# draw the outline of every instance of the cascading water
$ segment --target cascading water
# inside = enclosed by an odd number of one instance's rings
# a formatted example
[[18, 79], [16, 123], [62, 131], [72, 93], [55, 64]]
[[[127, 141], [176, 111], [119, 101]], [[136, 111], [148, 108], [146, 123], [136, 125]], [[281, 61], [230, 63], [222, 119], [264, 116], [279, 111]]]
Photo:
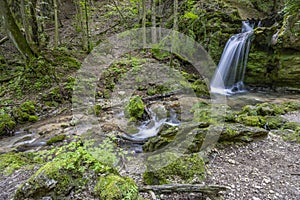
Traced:
[[210, 84], [211, 92], [221, 94], [228, 95], [243, 92], [245, 91], [244, 85], [243, 81], [246, 67], [247, 61], [251, 41], [251, 36], [253, 35], [253, 31], [254, 25], [247, 21], [243, 21], [242, 32], [238, 34], [233, 35], [228, 41], [225, 47], [217, 68]]

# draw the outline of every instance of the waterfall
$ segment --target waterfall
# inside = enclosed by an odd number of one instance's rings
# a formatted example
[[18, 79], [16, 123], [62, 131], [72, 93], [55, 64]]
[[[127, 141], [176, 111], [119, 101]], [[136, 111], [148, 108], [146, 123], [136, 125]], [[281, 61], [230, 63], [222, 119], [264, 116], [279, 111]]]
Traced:
[[231, 37], [227, 42], [217, 68], [213, 77], [210, 85], [212, 93], [217, 93], [227, 95], [243, 92], [245, 91], [244, 83], [243, 82], [247, 61], [250, 45], [251, 41], [250, 41], [252, 34], [253, 36], [253, 31], [254, 25], [247, 21], [243, 21], [242, 25], [243, 24], [241, 33], [236, 34]]

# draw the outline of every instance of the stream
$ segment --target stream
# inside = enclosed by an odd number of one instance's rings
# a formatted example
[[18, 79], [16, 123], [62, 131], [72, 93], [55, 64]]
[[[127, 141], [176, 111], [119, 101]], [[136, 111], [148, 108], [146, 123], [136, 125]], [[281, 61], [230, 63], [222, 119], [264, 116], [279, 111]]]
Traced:
[[[0, 154], [7, 152], [16, 150], [19, 151], [30, 151], [37, 150], [46, 146], [46, 142], [52, 137], [56, 135], [76, 135], [76, 126], [70, 126], [70, 122], [73, 117], [70, 115], [60, 115], [62, 116], [57, 116], [47, 119], [39, 121], [34, 124], [25, 126], [18, 129], [13, 136], [0, 138]], [[163, 126], [176, 126], [180, 124], [180, 118], [175, 110], [164, 107], [164, 105], [171, 102], [157, 102], [149, 106], [150, 118], [147, 120], [135, 126], [136, 132], [131, 134], [124, 133], [123, 137], [133, 141], [132, 145], [134, 146], [135, 152], [141, 152], [141, 143], [144, 143], [147, 139], [156, 135]], [[300, 94], [291, 94], [281, 95], [277, 93], [267, 92], [247, 92], [249, 93], [240, 94], [227, 97], [227, 104], [234, 110], [239, 110], [245, 105], [252, 105], [265, 102], [274, 103], [281, 103], [289, 101], [300, 101]], [[120, 119], [116, 120], [115, 118], [125, 118], [123, 113], [121, 112], [112, 116], [113, 119], [107, 122], [110, 126], [119, 127], [121, 126]], [[200, 100], [202, 100], [196, 97], [191, 97], [194, 99], [187, 99], [185, 103], [191, 105]], [[294, 121], [299, 122], [299, 114], [291, 114], [287, 117]], [[106, 116], [110, 112], [107, 112], [103, 118], [108, 118]], [[105, 131], [109, 133], [112, 129], [109, 129]], [[100, 119], [100, 125], [103, 123]]]

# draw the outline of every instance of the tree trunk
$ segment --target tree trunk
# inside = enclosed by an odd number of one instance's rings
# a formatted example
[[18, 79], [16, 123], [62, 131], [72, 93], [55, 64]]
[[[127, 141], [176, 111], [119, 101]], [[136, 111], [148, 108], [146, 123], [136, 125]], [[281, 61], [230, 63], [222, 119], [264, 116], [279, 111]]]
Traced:
[[24, 27], [26, 39], [28, 43], [31, 43], [30, 33], [27, 19], [25, 4], [25, 0], [21, 0], [20, 10], [21, 14], [23, 27]]
[[18, 50], [23, 56], [26, 59], [30, 59], [35, 56], [34, 53], [27, 42], [25, 37], [22, 34], [13, 17], [7, 2], [7, 0], [0, 0], [0, 15], [3, 22], [8, 36], [12, 41]]
[[30, 10], [31, 20], [30, 27], [31, 25], [32, 35], [32, 40], [38, 48], [39, 47], [40, 47], [39, 35], [38, 26], [37, 14], [35, 10], [37, 6], [37, 0], [32, 0], [31, 3]]
[[156, 43], [157, 41], [156, 26], [156, 0], [152, 0], [152, 13], [151, 17], [152, 25], [152, 34], [151, 32], [152, 38], [152, 43]]
[[54, 47], [56, 48], [58, 47], [59, 39], [59, 28], [58, 17], [58, 13], [57, 0], [53, 0], [54, 8], [54, 13], [55, 29], [55, 34]]
[[85, 0], [84, 4], [85, 12], [86, 31], [87, 47], [87, 51], [90, 52], [91, 50], [90, 40], [89, 29], [89, 21], [88, 6], [88, 2], [89, 1]]
[[143, 14], [142, 18], [142, 22], [143, 36], [143, 47], [147, 46], [146, 45], [146, 13], [147, 15], [146, 11], [147, 13], [146, 8], [146, 0], [143, 0], [142, 3], [142, 14]]

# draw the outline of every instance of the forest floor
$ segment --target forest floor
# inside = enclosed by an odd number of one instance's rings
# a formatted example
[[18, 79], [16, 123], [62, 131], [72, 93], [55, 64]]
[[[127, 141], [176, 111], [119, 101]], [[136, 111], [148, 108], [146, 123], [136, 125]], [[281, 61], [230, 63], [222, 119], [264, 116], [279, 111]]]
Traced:
[[[213, 184], [227, 186], [229, 190], [220, 194], [220, 199], [227, 199], [231, 200], [240, 199], [266, 200], [264, 199], [280, 200], [284, 199], [289, 200], [297, 200], [300, 196], [300, 144], [292, 142], [284, 141], [281, 137], [270, 132], [267, 138], [261, 139], [248, 144], [238, 144], [219, 146], [213, 149], [209, 155], [209, 161], [207, 165], [207, 178], [203, 183], [209, 185]], [[27, 180], [40, 166], [36, 166], [32, 169], [27, 170], [21, 169], [16, 171], [10, 175], [0, 175], [0, 200], [4, 200], [11, 199], [18, 186]], [[136, 181], [139, 186], [143, 185], [142, 175], [145, 169], [144, 165], [138, 153], [130, 160], [125, 162], [124, 168], [119, 172], [123, 175], [130, 176]], [[182, 200], [211, 199], [210, 197], [197, 193], [173, 193], [169, 194], [156, 194], [156, 199], [175, 200]], [[290, 121], [296, 121], [300, 119], [300, 113], [293, 113]], [[153, 194], [147, 193], [141, 193], [142, 196], [148, 199], [154, 199]], [[70, 117], [64, 117], [66, 120]], [[89, 199], [93, 198], [90, 195]], [[51, 121], [57, 121], [56, 119]]]

